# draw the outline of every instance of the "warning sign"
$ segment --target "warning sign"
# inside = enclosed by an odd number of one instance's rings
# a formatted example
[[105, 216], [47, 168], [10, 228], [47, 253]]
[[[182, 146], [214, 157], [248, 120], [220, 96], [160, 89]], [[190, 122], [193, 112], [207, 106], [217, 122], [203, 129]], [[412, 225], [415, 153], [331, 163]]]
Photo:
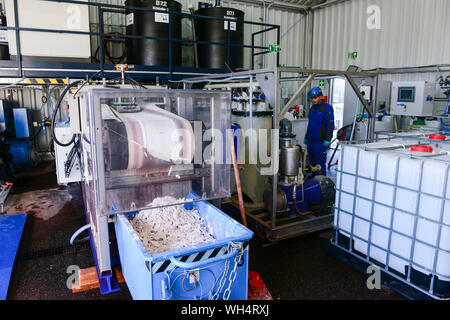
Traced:
[[169, 14], [167, 13], [155, 12], [155, 22], [162, 23], [169, 23]]
[[[235, 31], [237, 30], [237, 26], [236, 22], [231, 21], [230, 24], [230, 29], [231, 31]], [[228, 21], [224, 21], [224, 29], [227, 30], [228, 30]]]

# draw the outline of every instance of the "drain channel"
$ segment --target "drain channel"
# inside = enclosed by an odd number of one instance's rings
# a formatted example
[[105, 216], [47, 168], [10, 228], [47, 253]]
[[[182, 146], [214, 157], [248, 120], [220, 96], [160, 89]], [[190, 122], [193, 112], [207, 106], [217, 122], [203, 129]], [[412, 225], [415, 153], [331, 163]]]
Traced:
[[53, 248], [43, 249], [32, 251], [25, 252], [16, 258], [21, 261], [26, 260], [30, 260], [40, 258], [57, 255], [68, 254], [72, 254], [85, 251], [91, 249], [90, 241], [86, 241], [85, 243], [79, 244], [64, 246]]

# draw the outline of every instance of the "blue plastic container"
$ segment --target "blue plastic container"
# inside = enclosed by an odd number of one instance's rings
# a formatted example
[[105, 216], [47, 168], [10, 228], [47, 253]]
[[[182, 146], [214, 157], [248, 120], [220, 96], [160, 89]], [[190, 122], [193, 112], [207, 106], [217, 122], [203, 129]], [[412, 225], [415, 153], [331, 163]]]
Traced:
[[10, 152], [13, 156], [12, 160], [15, 166], [24, 166], [28, 164], [30, 159], [30, 152], [31, 144], [29, 140], [11, 140], [6, 143], [10, 145], [9, 153]]
[[32, 129], [31, 124], [32, 123], [30, 110], [25, 108], [14, 108], [13, 110], [14, 120], [14, 124], [15, 128], [16, 138], [28, 138], [30, 137], [32, 133]]
[[[130, 216], [124, 215], [118, 215], [115, 225], [116, 234], [123, 275], [133, 299], [144, 300], [182, 300], [213, 299], [224, 281], [218, 300], [226, 299], [228, 287], [230, 300], [247, 300], [248, 294], [248, 270], [249, 250], [248, 241], [253, 237], [254, 233], [206, 201], [185, 204], [185, 208], [189, 210], [196, 208], [203, 219], [207, 230], [212, 234], [216, 241], [203, 244], [155, 254], [150, 254], [145, 248], [129, 221]], [[242, 255], [236, 266], [235, 280], [229, 286], [239, 251], [239, 245], [243, 248]], [[227, 250], [231, 241], [238, 246], [233, 249]], [[228, 263], [228, 270], [224, 269]]]

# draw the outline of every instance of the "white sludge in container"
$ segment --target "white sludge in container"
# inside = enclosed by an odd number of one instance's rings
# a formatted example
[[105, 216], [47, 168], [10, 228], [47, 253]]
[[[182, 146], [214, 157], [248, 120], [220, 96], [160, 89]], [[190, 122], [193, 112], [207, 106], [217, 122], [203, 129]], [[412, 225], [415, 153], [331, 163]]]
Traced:
[[170, 206], [171, 203], [179, 203], [180, 200], [169, 196], [165, 197], [157, 198], [152, 202], [152, 206], [166, 206], [152, 209], [143, 210], [138, 214], [130, 222], [137, 234], [149, 253], [153, 254], [182, 248], [215, 241], [214, 237], [208, 232], [201, 217], [196, 209], [190, 210], [185, 209], [183, 205], [174, 205]]

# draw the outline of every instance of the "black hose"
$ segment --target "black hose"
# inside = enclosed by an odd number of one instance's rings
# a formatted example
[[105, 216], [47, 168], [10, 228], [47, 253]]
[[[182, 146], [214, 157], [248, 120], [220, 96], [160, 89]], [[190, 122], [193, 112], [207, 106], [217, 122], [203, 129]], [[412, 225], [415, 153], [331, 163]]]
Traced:
[[124, 80], [129, 83], [129, 84], [138, 86], [144, 89], [148, 89], [140, 83], [134, 79], [125, 75]]
[[[60, 107], [60, 105], [64, 97], [71, 87], [73, 87], [81, 83], [86, 84], [88, 81], [87, 82], [83, 80], [79, 80], [67, 85], [63, 92], [61, 94], [58, 101], [53, 113], [51, 123], [51, 134], [54, 141], [54, 142], [63, 147], [66, 147], [70, 145], [74, 142], [76, 135], [74, 133], [71, 139], [68, 143], [63, 143], [58, 140], [57, 140], [54, 129], [55, 127], [55, 122], [57, 113]], [[135, 80], [131, 78], [127, 77], [125, 77], [125, 81], [129, 82], [128, 83], [136, 85], [141, 87], [142, 88], [147, 89], [147, 88]], [[100, 69], [100, 71], [91, 76], [90, 78], [92, 78], [101, 71]]]
[[76, 136], [74, 133], [71, 140], [67, 143], [61, 143], [61, 142], [57, 140], [54, 129], [55, 129], [55, 122], [57, 113], [59, 109], [61, 103], [65, 95], [69, 90], [70, 88], [79, 84], [83, 82], [85, 80], [79, 80], [72, 83], [67, 85], [67, 86], [61, 94], [53, 113], [51, 123], [51, 133], [52, 137], [55, 142], [56, 143], [61, 146], [66, 147], [70, 145], [74, 142]]
[[356, 120], [357, 123], [360, 123], [364, 118], [365, 112], [366, 112], [364, 107], [361, 114]]
[[32, 141], [37, 138], [37, 137], [42, 130], [42, 126], [39, 126], [39, 130], [31, 137], [30, 136], [30, 141]]

